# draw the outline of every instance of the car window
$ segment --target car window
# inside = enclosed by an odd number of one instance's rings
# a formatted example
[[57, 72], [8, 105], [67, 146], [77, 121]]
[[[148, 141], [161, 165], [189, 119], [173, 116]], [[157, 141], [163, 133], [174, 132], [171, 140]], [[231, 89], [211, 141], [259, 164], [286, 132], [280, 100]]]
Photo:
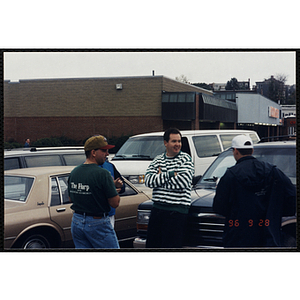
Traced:
[[126, 141], [127, 142], [123, 145], [114, 158], [114, 159], [124, 159], [128, 158], [133, 159], [133, 158], [138, 159], [147, 159], [151, 160], [155, 158], [159, 154], [163, 153], [165, 150], [165, 148], [162, 136], [156, 136], [150, 137], [144, 137], [132, 138]]
[[68, 191], [68, 176], [61, 176], [59, 177], [58, 178], [60, 187], [63, 201], [63, 204], [67, 204], [70, 203]]
[[253, 144], [257, 144], [259, 141], [259, 140], [256, 134], [252, 133], [249, 134], [253, 142]]
[[51, 206], [53, 206], [60, 205], [61, 203], [60, 194], [57, 180], [55, 179], [57, 178], [51, 178]]
[[209, 157], [218, 155], [222, 152], [219, 141], [216, 135], [206, 135], [204, 136], [195, 136], [194, 135], [193, 140], [198, 157]]
[[[65, 176], [60, 176], [51, 178], [51, 206], [61, 205], [63, 202], [63, 204], [67, 204], [71, 202], [69, 201], [68, 188], [68, 183], [67, 185], [68, 179], [68, 175], [63, 175]], [[61, 200], [62, 198], [62, 202]]]
[[255, 157], [259, 160], [268, 162], [274, 165], [275, 165], [284, 173], [290, 178], [293, 184], [296, 184], [296, 150], [291, 148], [282, 148], [278, 149], [274, 148], [255, 148], [253, 156]]
[[25, 202], [31, 189], [34, 180], [35, 179], [26, 177], [18, 176], [5, 176], [4, 179], [4, 195], [5, 199], [18, 201]]
[[120, 194], [120, 197], [130, 196], [135, 195], [138, 193], [127, 184], [125, 183], [124, 182], [125, 186], [125, 190], [124, 192]]
[[221, 134], [220, 136], [223, 147], [224, 151], [225, 150], [230, 147], [231, 147], [232, 143], [232, 139], [239, 134], [231, 134], [225, 135]]
[[19, 158], [15, 157], [13, 158], [5, 158], [4, 161], [4, 170], [17, 169], [21, 168], [20, 167], [20, 163]]
[[85, 154], [83, 153], [81, 154], [64, 154], [63, 157], [65, 161], [66, 165], [71, 166], [77, 166], [85, 162], [86, 158]]
[[[220, 136], [221, 140], [224, 150], [225, 150], [230, 147], [231, 147], [231, 143], [233, 138], [240, 134], [230, 134], [224, 135], [226, 134], [221, 134]], [[251, 138], [254, 144], [256, 144], [258, 143], [258, 139], [256, 134], [252, 134], [250, 133], [249, 135]]]
[[182, 137], [182, 146], [181, 150], [184, 152], [189, 154], [190, 156], [191, 154], [190, 147], [188, 141], [186, 137]]
[[30, 156], [24, 157], [28, 168], [34, 167], [51, 166], [59, 166], [63, 165], [59, 155], [43, 155], [37, 156], [33, 155], [35, 156]]

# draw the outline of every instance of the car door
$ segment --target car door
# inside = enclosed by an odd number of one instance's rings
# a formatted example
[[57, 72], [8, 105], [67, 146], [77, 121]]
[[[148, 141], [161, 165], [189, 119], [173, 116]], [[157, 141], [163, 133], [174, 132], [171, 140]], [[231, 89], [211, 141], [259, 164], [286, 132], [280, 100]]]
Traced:
[[68, 191], [68, 184], [67, 186], [68, 175], [63, 175], [59, 176], [51, 177], [51, 193], [50, 212], [50, 216], [51, 220], [59, 225], [64, 233], [64, 238], [66, 242], [72, 240], [71, 229], [71, 223], [73, 214], [71, 208], [70, 209], [71, 204], [69, 200]]
[[139, 193], [133, 188], [129, 184], [125, 183], [125, 192], [119, 195], [121, 198], [119, 207], [116, 208], [115, 221], [115, 230], [117, 234], [119, 241], [124, 239], [133, 238], [137, 235], [136, 226], [137, 209], [139, 204], [149, 199], [145, 194]]

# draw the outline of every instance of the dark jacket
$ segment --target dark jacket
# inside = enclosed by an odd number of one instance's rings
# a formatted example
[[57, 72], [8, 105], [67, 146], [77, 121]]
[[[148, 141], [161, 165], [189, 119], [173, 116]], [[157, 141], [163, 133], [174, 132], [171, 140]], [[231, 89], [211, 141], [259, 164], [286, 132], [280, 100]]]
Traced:
[[259, 161], [252, 156], [246, 156], [238, 160], [235, 166], [229, 168], [221, 179], [217, 187], [213, 205], [214, 211], [226, 217], [226, 220], [223, 241], [224, 247], [274, 247], [282, 246], [281, 241], [281, 220], [282, 216], [291, 216], [295, 214], [296, 210], [296, 189], [287, 176], [276, 167], [268, 163]]

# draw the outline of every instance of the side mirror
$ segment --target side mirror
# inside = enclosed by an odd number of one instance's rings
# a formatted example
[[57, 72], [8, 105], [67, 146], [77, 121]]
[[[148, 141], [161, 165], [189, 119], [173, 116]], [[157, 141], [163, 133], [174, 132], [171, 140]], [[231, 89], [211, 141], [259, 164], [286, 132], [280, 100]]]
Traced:
[[192, 182], [192, 186], [195, 186], [202, 177], [202, 175], [197, 175], [199, 176], [194, 176]]

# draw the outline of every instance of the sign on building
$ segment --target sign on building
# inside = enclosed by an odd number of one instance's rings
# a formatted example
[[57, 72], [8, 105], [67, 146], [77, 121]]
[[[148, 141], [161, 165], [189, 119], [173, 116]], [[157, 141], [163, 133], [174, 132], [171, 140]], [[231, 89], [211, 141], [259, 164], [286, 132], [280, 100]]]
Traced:
[[269, 113], [269, 117], [275, 118], [279, 118], [279, 109], [271, 106], [268, 107]]

